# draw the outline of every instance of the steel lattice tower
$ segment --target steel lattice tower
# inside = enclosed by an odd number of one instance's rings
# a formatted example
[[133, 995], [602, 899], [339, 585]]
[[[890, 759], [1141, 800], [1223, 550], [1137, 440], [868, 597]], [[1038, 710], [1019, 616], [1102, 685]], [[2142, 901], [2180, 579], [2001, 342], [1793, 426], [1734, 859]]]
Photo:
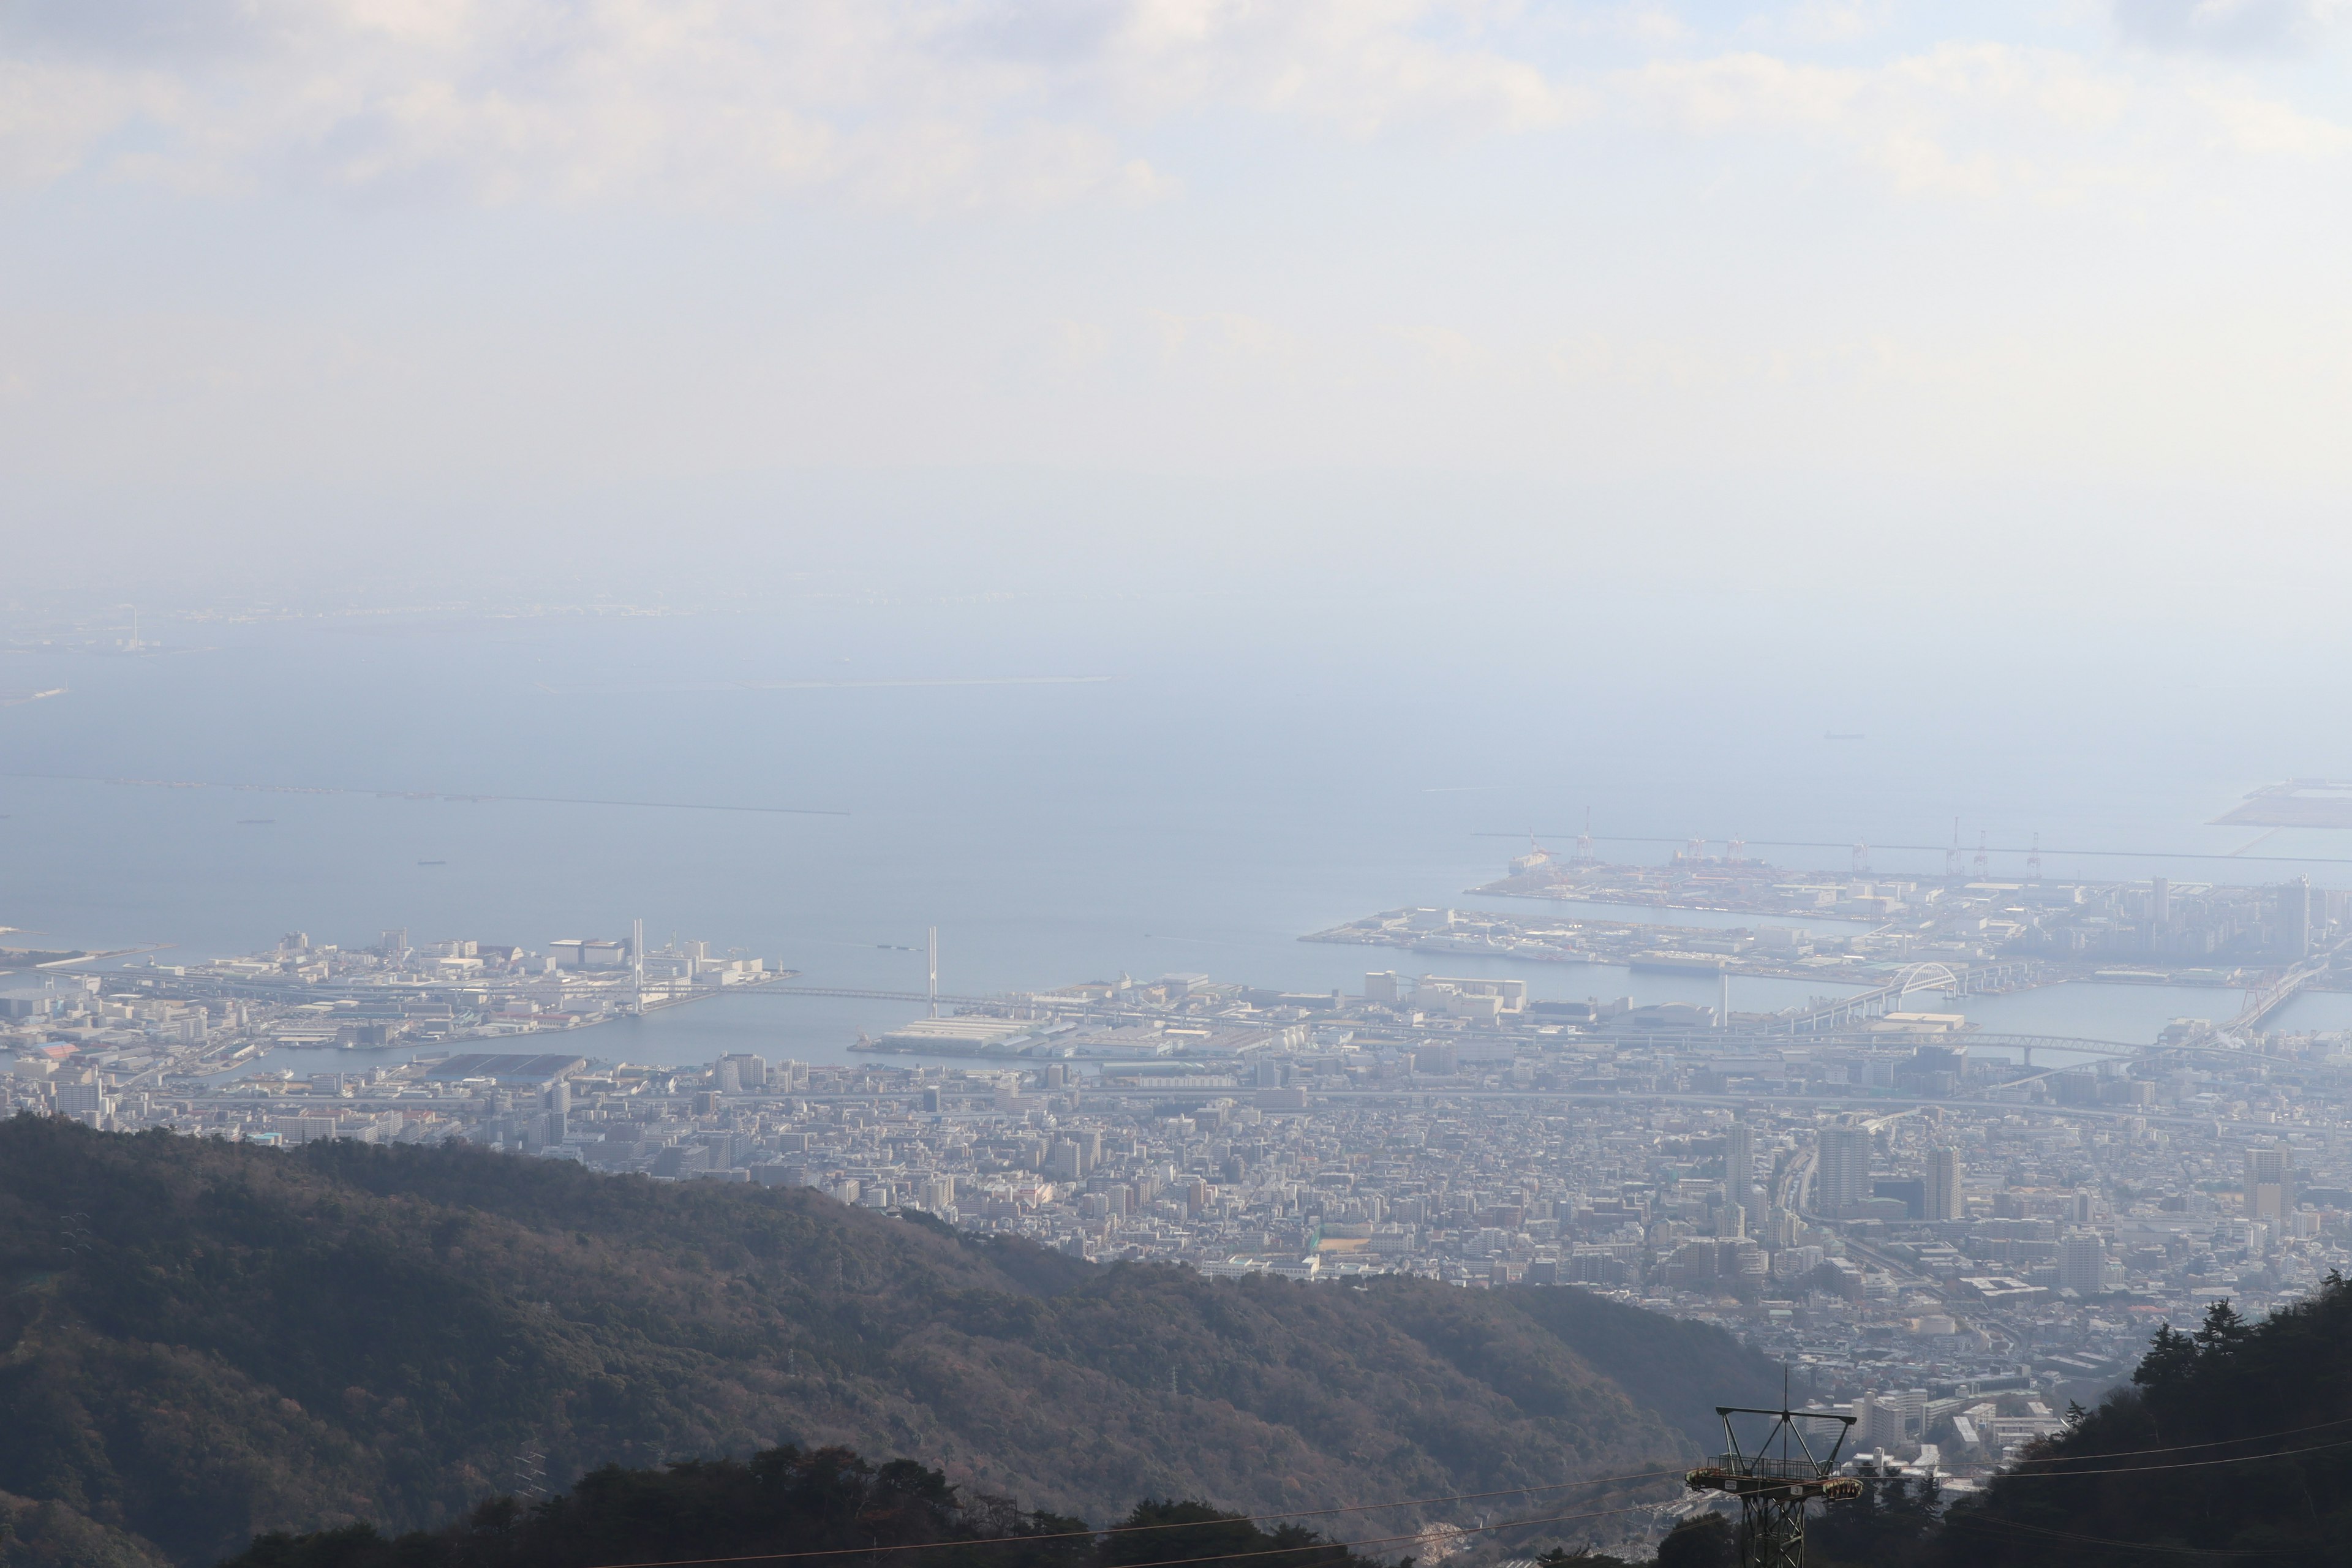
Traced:
[[[1832, 1474], [1839, 1452], [1855, 1417], [1824, 1412], [1790, 1412], [1785, 1405], [1779, 1410], [1717, 1406], [1726, 1433], [1726, 1451], [1718, 1461], [1689, 1471], [1685, 1479], [1691, 1489], [1720, 1491], [1738, 1499], [1742, 1509], [1738, 1542], [1742, 1568], [1802, 1568], [1805, 1506], [1813, 1500], [1849, 1500], [1862, 1492], [1860, 1480]], [[1751, 1449], [1743, 1447], [1733, 1417], [1746, 1415], [1772, 1417], [1772, 1423]], [[1801, 1422], [1835, 1423], [1831, 1437], [1827, 1452], [1817, 1456]]]

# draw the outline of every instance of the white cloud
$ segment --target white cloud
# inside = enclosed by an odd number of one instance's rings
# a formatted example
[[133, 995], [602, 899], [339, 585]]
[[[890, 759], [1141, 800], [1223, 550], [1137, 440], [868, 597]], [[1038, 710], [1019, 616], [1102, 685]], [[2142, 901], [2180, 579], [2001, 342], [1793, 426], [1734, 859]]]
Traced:
[[1653, 47], [1683, 45], [1697, 37], [1696, 29], [1660, 0], [1622, 0], [1620, 4], [1579, 7], [1561, 16], [1560, 23], [1565, 29], [1578, 36], [1617, 40]]
[[2022, 189], [2046, 192], [2080, 183], [2082, 149], [2063, 140], [2104, 132], [2122, 118], [2130, 95], [2126, 85], [2095, 73], [2072, 55], [1990, 45], [1951, 45], [1868, 68], [1811, 66], [1755, 52], [1652, 64], [1622, 79], [1623, 93], [1630, 101], [1698, 132], [1790, 131], [1823, 138], [1891, 178], [1898, 189], [1987, 196]]
[[1893, 7], [1889, 0], [1805, 0], [1794, 11], [1787, 26], [1797, 37], [1830, 43], [1846, 43], [1884, 32], [1893, 22]]
[[175, 96], [170, 79], [140, 70], [114, 70], [92, 67], [29, 65], [0, 57], [0, 183], [38, 184], [58, 179], [79, 165], [92, 143], [140, 118], [160, 118], [170, 113]]
[[2352, 153], [2352, 128], [2301, 111], [2275, 100], [2255, 97], [2240, 90], [2210, 88], [2198, 89], [2197, 97], [2212, 114], [2221, 140], [2236, 151], [2255, 155], [2330, 159]]
[[1801, 65], [1768, 54], [1751, 52], [1653, 63], [1627, 75], [1620, 83], [1631, 101], [1664, 111], [1687, 131], [1713, 132], [1733, 128], [1825, 127], [1842, 122], [1869, 83], [1862, 71]]
[[2115, 23], [2130, 41], [2157, 48], [2235, 55], [2298, 53], [2311, 48], [2344, 20], [2350, 10], [2344, 0], [2113, 0]]
[[1616, 78], [1614, 100], [1700, 135], [1780, 132], [1838, 150], [1855, 165], [1877, 171], [1901, 193], [2069, 203], [2101, 191], [2143, 193], [2179, 182], [2190, 165], [2214, 153], [2257, 158], [2313, 158], [2352, 151], [2352, 130], [2257, 93], [2242, 82], [2168, 71], [2141, 76], [2061, 50], [1952, 43], [1868, 66], [1822, 67], [1756, 51], [1655, 62]]
[[[1235, 107], [1364, 137], [1412, 123], [1476, 132], [1550, 125], [1578, 111], [1580, 100], [1531, 65], [1481, 47], [1454, 19], [1417, 0], [1130, 0], [1116, 5], [1014, 5], [997, 0], [826, 0], [782, 7], [739, 0], [258, 0], [179, 14], [137, 0], [113, 0], [83, 12], [51, 3], [0, 13], [0, 171], [19, 181], [48, 180], [79, 167], [197, 185], [288, 180], [331, 187], [426, 187], [487, 202], [631, 195], [722, 199], [824, 185], [887, 205], [935, 208], [1150, 197], [1165, 182], [1129, 142], [1139, 123], [1187, 110]], [[135, 122], [144, 133], [136, 151], [110, 140]]]
[[[1784, 38], [1787, 49], [1704, 53], [1686, 22], [1648, 0], [1534, 21], [1517, 5], [1474, 0], [25, 0], [0, 11], [0, 180], [37, 184], [84, 172], [195, 188], [287, 184], [299, 190], [385, 191], [493, 204], [650, 198], [716, 205], [821, 190], [858, 204], [931, 212], [1150, 201], [1173, 185], [1146, 150], [1160, 127], [1240, 114], [1349, 142], [1406, 135], [1448, 140], [1540, 132], [1618, 113], [1699, 135], [1763, 132], [1836, 149], [1906, 192], [2054, 196], [2158, 178], [2185, 139], [2164, 121], [2207, 126], [2204, 142], [2251, 155], [2305, 155], [2332, 147], [2333, 126], [2165, 66], [2140, 72], [2055, 49], [1962, 39], [1870, 62], [1807, 60], [1808, 40], [1843, 47], [1879, 29], [1885, 7], [1859, 0], [1804, 0], [1746, 36]], [[2305, 37], [2352, 0], [2148, 0], [2116, 13], [2137, 36], [2209, 45]], [[1629, 49], [1644, 64], [1606, 69], [1586, 53]]]
[[[1966, 35], [1922, 45], [1913, 26], [1855, 36], [1835, 5], [1789, 9], [1777, 25], [1699, 34], [1657, 5], [1521, 6], [1501, 0], [80, 0], [0, 2], [0, 179], [291, 191], [293, 203], [107, 202], [18, 202], [12, 271], [43, 279], [0, 310], [1, 468], [51, 473], [349, 471], [688, 472], [790, 462], [1454, 463], [1634, 468], [1713, 463], [1938, 464], [1958, 449], [2012, 467], [2228, 460], [2342, 477], [2345, 216], [2334, 195], [2352, 136], [2258, 58], [2034, 46]], [[729, 214], [785, 199], [831, 203], [824, 223], [639, 222], [636, 205], [671, 201]], [[320, 191], [408, 198], [400, 222], [341, 226]], [[119, 245], [131, 227], [189, 237], [206, 266]], [[1045, 223], [957, 222], [958, 215], [1076, 208]], [[354, 261], [341, 237], [366, 229], [402, 240]], [[403, 245], [437, 258], [393, 288]], [[1179, 187], [1181, 211], [1116, 213]], [[2277, 316], [2252, 326], [2227, 312], [2249, 298]]]
[[1169, 112], [1205, 104], [1233, 104], [1301, 119], [1353, 135], [1369, 135], [1405, 123], [1433, 123], [1475, 131], [1517, 131], [1557, 123], [1584, 108], [1580, 96], [1556, 84], [1534, 65], [1477, 43], [1476, 29], [1447, 26], [1461, 19], [1423, 0], [1130, 0], [1120, 25], [1107, 31], [1092, 68], [1129, 112]]

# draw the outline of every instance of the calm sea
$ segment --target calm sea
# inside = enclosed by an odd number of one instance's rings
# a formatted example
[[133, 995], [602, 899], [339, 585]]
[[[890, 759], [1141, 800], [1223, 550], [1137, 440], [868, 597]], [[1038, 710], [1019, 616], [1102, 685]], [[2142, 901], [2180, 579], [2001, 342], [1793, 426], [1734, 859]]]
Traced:
[[[2099, 698], [2039, 684], [1916, 690], [1907, 672], [1822, 646], [1725, 644], [1668, 625], [1489, 624], [1473, 611], [1418, 615], [1406, 596], [1370, 601], [1160, 600], [1146, 593], [1053, 601], [813, 602], [721, 616], [407, 615], [226, 624], [149, 620], [157, 655], [16, 652], [0, 657], [0, 690], [67, 690], [0, 711], [5, 773], [0, 790], [0, 921], [59, 945], [173, 944], [172, 958], [254, 951], [297, 929], [319, 942], [370, 944], [383, 928], [539, 946], [556, 937], [674, 932], [789, 965], [814, 984], [919, 990], [925, 928], [940, 928], [942, 988], [952, 994], [1185, 970], [1293, 989], [1355, 988], [1367, 966], [1518, 973], [1539, 995], [1715, 999], [1711, 980], [1301, 943], [1299, 935], [1389, 906], [1457, 903], [1519, 847], [1500, 833], [1596, 833], [1934, 845], [1990, 835], [1996, 875], [2021, 874], [2020, 847], [2040, 833], [2049, 872], [2275, 879], [2299, 868], [2255, 862], [2068, 858], [2072, 848], [2229, 852], [2256, 835], [2202, 826], [2254, 784], [2352, 768], [2313, 741], [2352, 726], [2261, 725], [2261, 700]], [[693, 1061], [729, 1048], [834, 1060], [855, 1033], [903, 1021], [904, 1004], [741, 997], [592, 1031], [580, 1045], [601, 1057]], [[2232, 1011], [2231, 995], [2115, 984], [1984, 1001], [1995, 1027], [2147, 1039], [2170, 1016]], [[2347, 855], [2352, 845], [2315, 832], [2270, 839], [2260, 853]], [[1780, 1005], [1814, 987], [1738, 980], [1735, 1006]], [[1879, 871], [1938, 870], [1942, 854], [1873, 847]], [[2336, 997], [2297, 1002], [2289, 1025], [2352, 1024]], [[1786, 863], [1846, 867], [1850, 849], [1753, 849]], [[1615, 857], [1664, 858], [1667, 844], [1602, 846]], [[358, 794], [244, 791], [226, 784], [296, 785]], [[478, 802], [407, 798], [401, 791], [506, 797]], [[2347, 866], [2310, 865], [2315, 882], [2342, 885]], [[833, 816], [690, 808], [799, 807]], [[210, 787], [81, 782], [128, 777]]]

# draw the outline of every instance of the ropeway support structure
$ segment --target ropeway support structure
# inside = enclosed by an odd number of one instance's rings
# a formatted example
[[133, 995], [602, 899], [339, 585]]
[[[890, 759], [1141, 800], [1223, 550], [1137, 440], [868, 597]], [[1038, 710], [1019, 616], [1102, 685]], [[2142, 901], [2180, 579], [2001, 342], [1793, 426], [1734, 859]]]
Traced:
[[[1802, 1568], [1805, 1510], [1810, 1502], [1850, 1500], [1862, 1493], [1861, 1480], [1833, 1474], [1839, 1453], [1856, 1418], [1837, 1413], [1788, 1410], [1783, 1408], [1716, 1407], [1726, 1434], [1726, 1451], [1718, 1459], [1687, 1472], [1685, 1483], [1693, 1490], [1723, 1492], [1740, 1500], [1741, 1517], [1738, 1538], [1742, 1568]], [[1735, 1416], [1770, 1417], [1771, 1424], [1752, 1446], [1743, 1446]], [[1826, 1439], [1826, 1452], [1817, 1453], [1814, 1445]], [[1803, 1423], [1822, 1424], [1808, 1432]]]

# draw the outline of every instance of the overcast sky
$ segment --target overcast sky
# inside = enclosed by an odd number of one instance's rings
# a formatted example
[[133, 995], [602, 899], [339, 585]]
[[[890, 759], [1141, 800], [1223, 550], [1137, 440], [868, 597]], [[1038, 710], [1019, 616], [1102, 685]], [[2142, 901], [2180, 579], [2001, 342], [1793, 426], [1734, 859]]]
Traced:
[[2352, 5], [2340, 0], [1974, 0], [1974, 4], [1268, 0], [0, 0], [0, 490], [9, 531], [58, 560], [130, 541], [383, 541], [410, 531], [535, 542], [624, 523], [688, 541], [698, 522], [805, 531], [859, 505], [960, 535], [1041, 515], [1180, 552], [1189, 528], [1331, 541], [1359, 514], [1394, 532], [1647, 531], [1692, 548], [1762, 534], [1819, 571], [1897, 530], [1904, 568], [2020, 549], [2318, 551], [2331, 566], [2352, 456]]

